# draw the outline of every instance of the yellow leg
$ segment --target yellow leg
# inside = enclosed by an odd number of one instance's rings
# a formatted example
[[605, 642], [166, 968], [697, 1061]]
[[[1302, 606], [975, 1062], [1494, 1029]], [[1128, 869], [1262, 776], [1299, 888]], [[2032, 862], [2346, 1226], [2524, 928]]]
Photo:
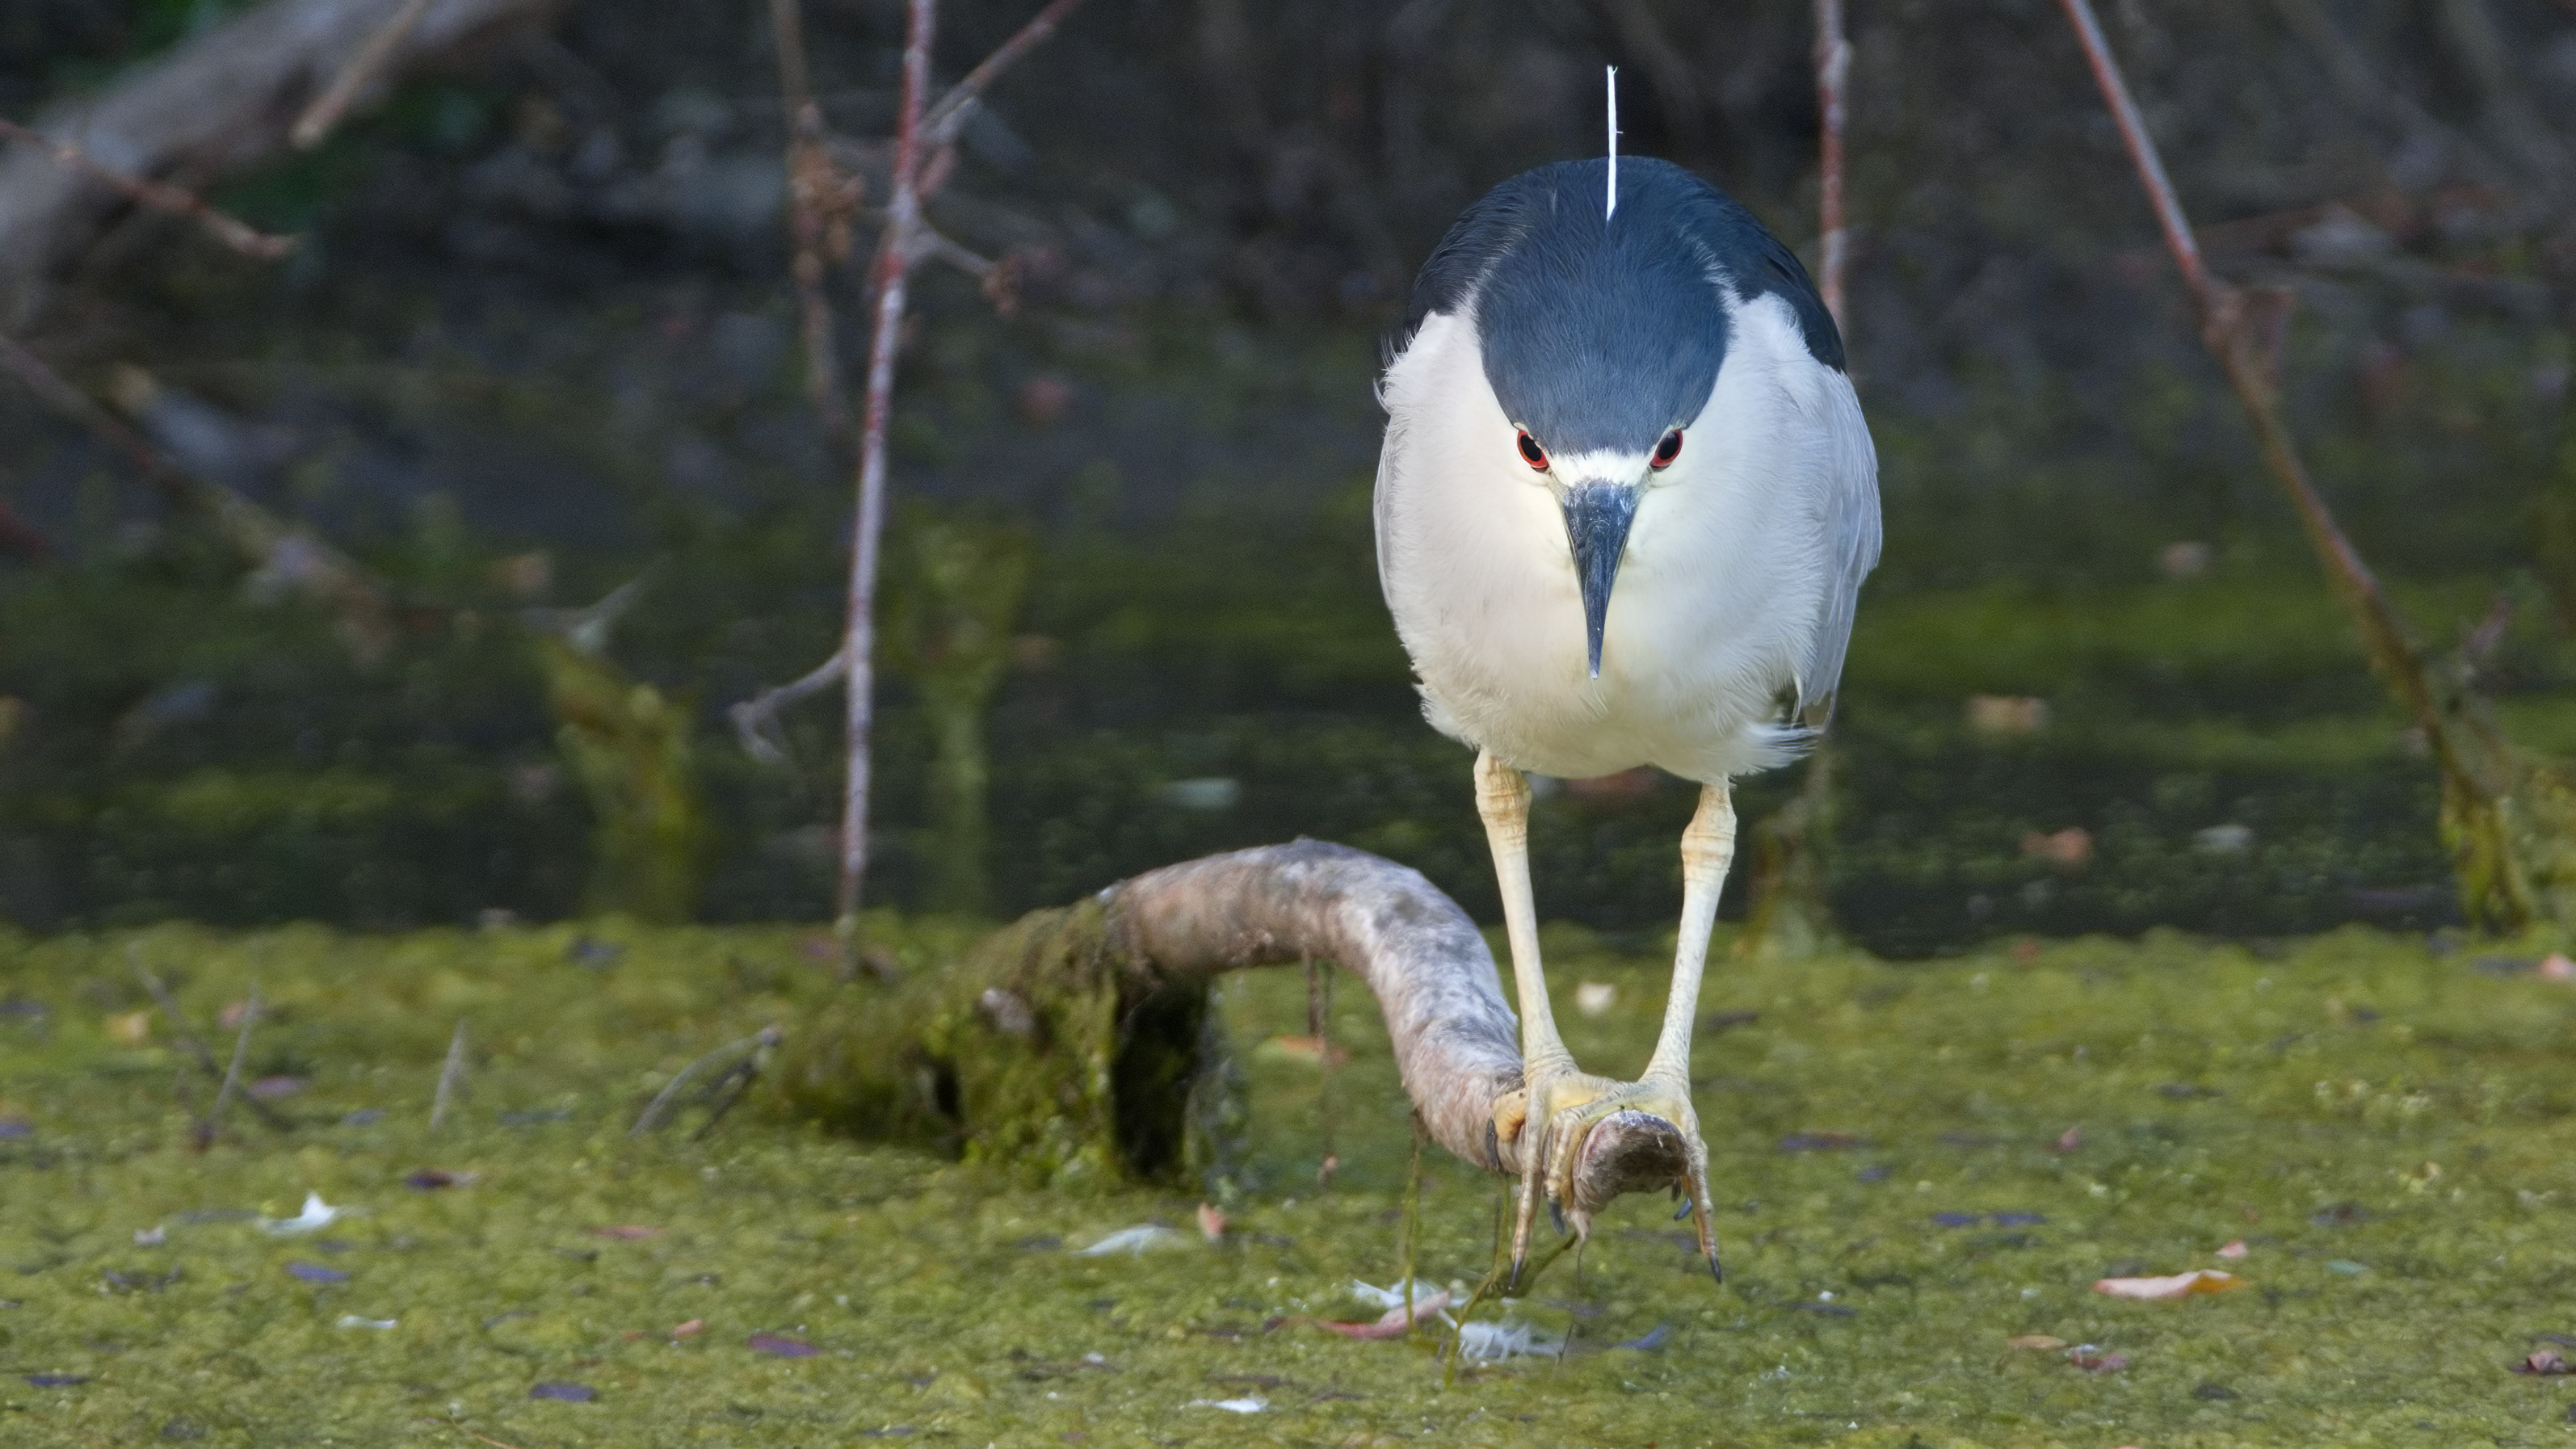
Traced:
[[1691, 1097], [1688, 1059], [1700, 988], [1720, 891], [1734, 851], [1735, 819], [1727, 786], [1722, 782], [1704, 786], [1697, 811], [1682, 838], [1684, 901], [1673, 979], [1657, 1044], [1645, 1072], [1635, 1084], [1602, 1084], [1598, 1090], [1561, 1093], [1542, 1117], [1533, 1105], [1531, 1115], [1546, 1123], [1536, 1150], [1541, 1159], [1541, 1188], [1552, 1202], [1574, 1202], [1577, 1233], [1588, 1233], [1588, 1215], [1573, 1187], [1579, 1156], [1591, 1129], [1618, 1112], [1640, 1112], [1673, 1124], [1684, 1151], [1677, 1187], [1689, 1196], [1698, 1243], [1714, 1274], [1721, 1277], [1710, 1210], [1706, 1157]]
[[1495, 861], [1521, 1019], [1524, 1076], [1522, 1089], [1495, 1104], [1497, 1139], [1516, 1155], [1522, 1173], [1510, 1241], [1509, 1286], [1520, 1283], [1540, 1200], [1563, 1203], [1563, 1193], [1551, 1191], [1545, 1169], [1556, 1150], [1555, 1125], [1580, 1106], [1622, 1085], [1582, 1073], [1565, 1047], [1553, 1016], [1536, 937], [1535, 908], [1527, 861], [1527, 818], [1530, 794], [1525, 775], [1486, 752], [1476, 766], [1477, 800]]

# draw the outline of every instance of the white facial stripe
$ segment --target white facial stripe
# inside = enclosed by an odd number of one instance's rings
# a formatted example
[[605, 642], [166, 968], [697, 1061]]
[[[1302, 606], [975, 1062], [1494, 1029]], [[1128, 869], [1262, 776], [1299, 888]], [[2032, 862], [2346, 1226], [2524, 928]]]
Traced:
[[1649, 469], [1649, 454], [1611, 449], [1594, 449], [1576, 453], [1550, 455], [1551, 471], [1568, 487], [1594, 482], [1634, 482], [1643, 477]]

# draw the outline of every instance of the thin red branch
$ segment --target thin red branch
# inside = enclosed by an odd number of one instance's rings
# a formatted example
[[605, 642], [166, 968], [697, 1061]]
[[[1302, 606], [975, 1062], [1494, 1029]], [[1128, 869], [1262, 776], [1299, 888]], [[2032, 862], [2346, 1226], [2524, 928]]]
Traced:
[[846, 655], [837, 652], [806, 675], [731, 706], [728, 713], [743, 749], [753, 758], [767, 765], [783, 764], [787, 758], [777, 721], [784, 709], [839, 681], [846, 666]]
[[2061, 0], [2200, 314], [2202, 334], [2248, 412], [2268, 466], [2293, 503], [2312, 544], [2353, 616], [2373, 666], [2436, 753], [2448, 786], [2475, 789], [2407, 631], [2378, 581], [2342, 531], [2306, 472], [2280, 408], [2259, 328], [2250, 326], [2244, 293], [2207, 273], [2185, 215], [2087, 0]]
[[839, 445], [847, 442], [849, 422], [838, 362], [837, 325], [824, 285], [828, 262], [841, 260], [849, 250], [849, 217], [856, 204], [856, 183], [846, 178], [832, 158], [821, 111], [812, 94], [806, 62], [799, 0], [771, 0], [771, 13], [789, 129], [786, 162], [789, 185], [789, 227], [794, 249], [791, 271], [798, 293], [808, 392], [828, 435]]
[[932, 146], [944, 146], [954, 141], [971, 114], [971, 108], [997, 77], [1032, 49], [1049, 37], [1083, 0], [1051, 0], [1040, 12], [937, 100], [921, 123]]
[[296, 238], [265, 233], [213, 207], [191, 192], [130, 174], [94, 159], [72, 142], [47, 135], [11, 120], [0, 119], [0, 136], [44, 149], [62, 165], [87, 173], [138, 204], [197, 222], [211, 237], [231, 249], [259, 260], [279, 260], [299, 244]]
[[2141, 116], [2136, 107], [2088, 0], [2062, 0], [2096, 81], [2140, 176], [2168, 245], [2205, 318], [2217, 308], [2217, 300], [2192, 231]]
[[377, 79], [428, 8], [429, 0], [404, 0], [400, 8], [363, 43], [322, 94], [304, 110], [290, 130], [290, 141], [298, 150], [308, 150], [319, 144], [339, 124], [362, 91]]
[[872, 724], [874, 600], [886, 503], [886, 447], [913, 232], [920, 224], [920, 199], [916, 188], [937, 0], [908, 0], [907, 34], [887, 221], [871, 270], [875, 306], [864, 407], [844, 661], [847, 766], [836, 918], [844, 937], [853, 935], [866, 865]]
[[1845, 282], [1848, 243], [1844, 188], [1845, 88], [1852, 51], [1846, 35], [1842, 0], [1816, 0], [1817, 38], [1815, 56], [1820, 114], [1820, 283], [1823, 301], [1838, 327], [1847, 329]]

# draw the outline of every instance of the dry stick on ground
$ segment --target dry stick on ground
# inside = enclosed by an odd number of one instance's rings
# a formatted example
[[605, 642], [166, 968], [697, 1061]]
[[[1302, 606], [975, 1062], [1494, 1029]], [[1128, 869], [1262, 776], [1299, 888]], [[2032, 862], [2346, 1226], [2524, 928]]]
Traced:
[[168, 460], [136, 431], [66, 380], [14, 338], [0, 333], [0, 367], [60, 415], [79, 425], [125, 459], [170, 501], [205, 518], [245, 562], [283, 574], [329, 603], [340, 620], [345, 641], [362, 658], [375, 657], [391, 642], [393, 600], [350, 559], [309, 533], [294, 527], [230, 488], [193, 475]]
[[261, 1005], [259, 989], [254, 981], [245, 1002], [243, 1015], [230, 1063], [222, 1078], [215, 1101], [194, 1134], [193, 1145], [196, 1151], [203, 1152], [210, 1147], [220, 1129], [221, 1119], [236, 1090], [246, 1058], [248, 1043], [259, 1018]]
[[2396, 610], [2309, 478], [2281, 413], [2275, 367], [2280, 309], [2266, 317], [2261, 300], [2212, 276], [2088, 0], [2061, 0], [2198, 312], [2202, 336], [2250, 416], [2267, 465], [2288, 496], [2337, 593], [2352, 615], [2374, 669], [2431, 749], [2442, 785], [2442, 823], [2471, 921], [2514, 930], [2544, 911], [2576, 925], [2576, 789], [2559, 773], [2514, 749], [2478, 711], [2438, 690]]
[[429, 0], [404, 0], [401, 8], [373, 33], [339, 71], [329, 86], [300, 114], [289, 133], [290, 142], [301, 151], [317, 146], [340, 122], [361, 92], [379, 78], [428, 7]]
[[[707, 1065], [729, 1054], [745, 1054], [711, 1085], [711, 1092], [732, 1084], [741, 1073], [746, 1087], [750, 1076], [756, 1076], [762, 1056], [785, 1040], [783, 1030], [773, 1023], [754, 1035], [721, 1045], [689, 1063], [650, 1101], [630, 1130], [630, 1137], [641, 1137], [658, 1126], [682, 1089]], [[730, 1097], [706, 1125], [710, 1129], [734, 1103]], [[746, 1062], [751, 1064], [748, 1074], [743, 1072]]]
[[[933, 104], [928, 103], [930, 46], [936, 22], [936, 0], [908, 0], [901, 97], [883, 225], [869, 271], [872, 322], [857, 472], [857, 504], [844, 639], [835, 655], [794, 683], [764, 692], [728, 711], [748, 752], [768, 763], [784, 757], [776, 739], [778, 712], [836, 680], [844, 683], [846, 771], [834, 924], [845, 942], [853, 939], [866, 862], [874, 667], [874, 601], [887, 505], [886, 439], [909, 272], [923, 260], [941, 259], [977, 277], [997, 305], [1009, 305], [1012, 270], [965, 249], [927, 223], [922, 208], [954, 172], [954, 142], [983, 93], [1000, 74], [1053, 32], [1081, 0], [1054, 0]], [[800, 247], [797, 267], [811, 386], [837, 367], [833, 317], [821, 294], [804, 281], [807, 235], [828, 249], [837, 206], [856, 210], [857, 199], [829, 157], [823, 134], [804, 68], [801, 21], [792, 0], [772, 0], [782, 75], [790, 106], [791, 221]], [[827, 430], [839, 428], [836, 387], [825, 415]]]
[[692, 1136], [691, 1141], [700, 1141], [712, 1134], [730, 1112], [749, 1092], [784, 1039], [783, 1029], [772, 1023], [756, 1035], [752, 1050], [734, 1063], [706, 1088], [705, 1097], [713, 1102], [707, 1119]]
[[461, 1016], [454, 1029], [436, 1086], [429, 1129], [433, 1134], [440, 1129], [453, 1101], [462, 1090], [466, 1059], [467, 1032], [465, 1019]]
[[0, 135], [43, 149], [61, 164], [98, 179], [139, 205], [196, 222], [212, 238], [231, 249], [259, 260], [278, 260], [299, 245], [296, 237], [265, 233], [217, 209], [187, 189], [137, 177], [95, 160], [73, 142], [53, 137], [13, 121], [0, 118]]
[[[129, 947], [128, 957], [137, 977], [171, 1025], [174, 1043], [194, 1061], [201, 1072], [211, 1080], [221, 1081], [225, 1073], [206, 1044], [191, 1031], [174, 998], [165, 985], [140, 959], [139, 949]], [[280, 1132], [292, 1131], [293, 1124], [255, 1096], [246, 1098], [247, 1104], [265, 1124]], [[194, 1131], [210, 1136], [210, 1123], [200, 1123]]]

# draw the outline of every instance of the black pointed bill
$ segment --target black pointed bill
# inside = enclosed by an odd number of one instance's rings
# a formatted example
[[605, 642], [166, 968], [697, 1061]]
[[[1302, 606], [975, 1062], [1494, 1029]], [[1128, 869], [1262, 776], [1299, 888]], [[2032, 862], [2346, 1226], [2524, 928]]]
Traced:
[[1613, 483], [1589, 483], [1567, 490], [1562, 505], [1585, 616], [1590, 677], [1599, 678], [1608, 602], [1639, 501], [1639, 491], [1631, 486]]

